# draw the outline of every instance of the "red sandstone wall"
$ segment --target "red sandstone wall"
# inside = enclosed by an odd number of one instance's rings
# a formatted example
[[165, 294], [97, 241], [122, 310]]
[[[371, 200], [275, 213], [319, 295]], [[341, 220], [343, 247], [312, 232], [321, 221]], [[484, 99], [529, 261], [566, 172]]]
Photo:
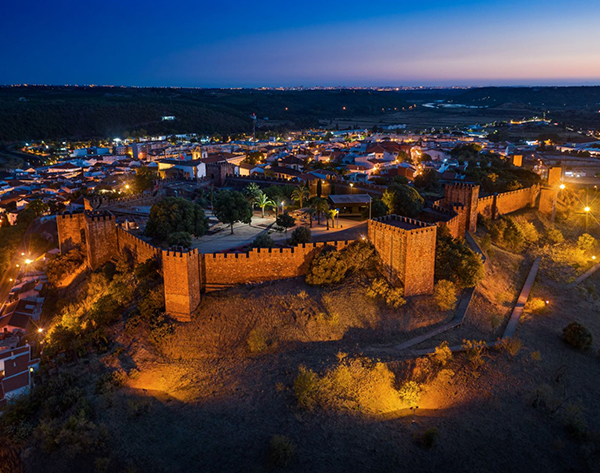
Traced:
[[129, 250], [134, 257], [134, 261], [136, 265], [144, 262], [152, 258], [156, 258], [160, 256], [161, 250], [142, 240], [136, 236], [128, 232], [119, 226], [117, 228], [117, 242], [119, 253], [127, 249]]
[[494, 203], [494, 196], [488, 196], [486, 197], [479, 198], [477, 206], [477, 212], [483, 216], [491, 219], [494, 215], [494, 211], [493, 207]]
[[110, 214], [102, 215], [94, 215], [86, 214], [85, 219], [86, 223], [85, 232], [87, 244], [88, 266], [92, 269], [96, 269], [112, 259], [118, 253], [117, 240], [116, 225], [114, 216]]
[[529, 206], [534, 206], [539, 190], [539, 186], [532, 186], [532, 187], [521, 189], [500, 194], [497, 195], [497, 204], [498, 215], [502, 215], [514, 212]]
[[421, 227], [408, 230], [387, 224], [386, 220], [394, 216], [383, 217], [380, 221], [370, 220], [368, 224], [368, 232], [369, 238], [377, 250], [386, 270], [388, 278], [392, 284], [401, 283], [404, 287], [404, 293], [406, 297], [421, 294], [429, 294], [433, 293], [436, 238], [437, 226], [425, 224], [411, 219], [405, 219]]
[[76, 213], [74, 214], [68, 213], [57, 215], [57, 224], [59, 244], [61, 253], [65, 253], [74, 247], [82, 244], [81, 232], [85, 227], [85, 215], [82, 213]]
[[198, 306], [201, 300], [200, 290], [201, 288], [201, 274], [199, 265], [201, 255], [198, 254], [197, 249], [190, 252], [162, 251], [162, 260], [165, 294], [166, 313], [183, 322], [191, 320], [191, 315]]
[[203, 285], [207, 292], [222, 289], [240, 284], [261, 282], [300, 276], [306, 274], [311, 260], [327, 245], [334, 246], [340, 251], [352, 242], [346, 241], [338, 241], [336, 242], [323, 242], [300, 245], [292, 248], [276, 249], [255, 249], [248, 253], [217, 253], [200, 255], [204, 278]]
[[553, 208], [557, 190], [550, 188], [541, 188], [539, 207], [539, 211], [549, 216], [552, 214], [552, 210]]
[[404, 290], [405, 296], [425, 294], [429, 294], [433, 293], [434, 287], [434, 279], [436, 236], [436, 226], [409, 231], [407, 235], [406, 244], [406, 263], [404, 285]]

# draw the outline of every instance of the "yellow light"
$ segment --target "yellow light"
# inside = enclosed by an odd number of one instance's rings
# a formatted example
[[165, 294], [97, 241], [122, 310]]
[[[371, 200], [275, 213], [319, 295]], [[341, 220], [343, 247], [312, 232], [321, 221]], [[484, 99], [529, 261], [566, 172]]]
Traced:
[[30, 259], [26, 259], [25, 262], [25, 264], [30, 264], [34, 261]]
[[566, 185], [565, 187], [565, 184], [560, 184], [560, 186], [559, 186], [561, 190], [565, 189]]
[[596, 258], [595, 254], [593, 257], [592, 255], [592, 260], [595, 260]]
[[585, 207], [584, 210], [586, 212], [590, 212], [591, 208], [590, 210], [590, 207]]
[[42, 333], [43, 332], [43, 328], [38, 328], [38, 333]]

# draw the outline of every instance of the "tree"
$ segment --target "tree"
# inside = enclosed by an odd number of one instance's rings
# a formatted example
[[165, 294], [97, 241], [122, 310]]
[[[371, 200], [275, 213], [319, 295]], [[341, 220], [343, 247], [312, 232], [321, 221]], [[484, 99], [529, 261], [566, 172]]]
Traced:
[[36, 199], [27, 204], [26, 208], [18, 214], [17, 221], [17, 225], [25, 225], [27, 226], [37, 218], [41, 216], [49, 210], [49, 206], [42, 201], [38, 199]]
[[314, 209], [318, 219], [318, 224], [320, 224], [320, 220], [322, 215], [324, 215], [327, 210], [329, 210], [329, 204], [326, 198], [316, 197], [311, 200], [310, 206]]
[[181, 197], [167, 197], [152, 206], [148, 222], [144, 234], [160, 241], [166, 241], [171, 234], [179, 232], [186, 232], [197, 237], [203, 236], [208, 229], [208, 220], [205, 215], [203, 208], [199, 205]]
[[270, 207], [272, 208], [276, 206], [275, 202], [269, 198], [266, 194], [262, 193], [257, 197], [255, 203], [261, 210], [262, 214], [262, 218], [264, 218], [265, 214], [265, 209], [266, 207]]
[[446, 311], [452, 309], [455, 305], [457, 301], [456, 288], [454, 283], [450, 281], [446, 280], [439, 280], [434, 289], [434, 297], [436, 302], [441, 310]]
[[439, 174], [436, 170], [428, 169], [414, 178], [414, 186], [419, 189], [426, 190], [436, 190], [440, 188], [439, 179]]
[[272, 248], [276, 245], [274, 241], [267, 233], [265, 233], [258, 235], [254, 240], [252, 244], [253, 249], [254, 248]]
[[303, 202], [310, 197], [310, 193], [308, 189], [304, 186], [300, 187], [300, 186], [292, 192], [291, 197], [292, 200], [299, 203], [299, 208], [303, 208]]
[[388, 207], [390, 213], [408, 217], [416, 218], [422, 211], [424, 204], [424, 200], [416, 190], [408, 185], [393, 183], [387, 189], [384, 193], [382, 200], [384, 204]]
[[244, 193], [253, 207], [257, 202], [261, 195], [264, 195], [259, 186], [255, 183], [251, 183], [244, 189]]
[[290, 214], [286, 212], [286, 213], [279, 215], [276, 219], [276, 224], [281, 227], [285, 228], [285, 229], [287, 233], [287, 229], [293, 227], [296, 223], [294, 218]]
[[304, 226], [299, 226], [292, 232], [291, 237], [288, 243], [293, 246], [301, 244], [310, 243], [312, 239], [311, 233], [310, 229]]
[[150, 188], [154, 185], [157, 175], [155, 171], [147, 167], [141, 167], [136, 170], [131, 187], [132, 191], [135, 193], [141, 193]]
[[362, 213], [364, 218], [368, 218], [370, 213], [371, 218], [378, 218], [387, 215], [389, 210], [387, 206], [381, 199], [377, 198], [373, 198], [371, 202], [371, 208], [365, 208]]
[[186, 248], [190, 248], [192, 245], [192, 237], [190, 233], [186, 232], [177, 232], [171, 233], [168, 237], [168, 242], [169, 246], [180, 246]]
[[239, 222], [250, 224], [252, 217], [252, 209], [250, 204], [241, 192], [222, 190], [217, 194], [215, 198], [213, 211], [218, 220], [223, 223], [230, 225], [231, 230], [231, 234], [233, 234], [233, 224]]
[[310, 228], [312, 228], [313, 220], [314, 216], [316, 213], [316, 209], [313, 208], [313, 207], [309, 207], [304, 210], [305, 215], [309, 216]]
[[335, 220], [334, 220], [337, 214], [337, 210], [333, 209], [329, 209], [325, 211], [325, 215], [327, 224], [327, 230], [329, 230], [329, 222], [331, 219], [332, 224], [334, 224]]
[[438, 231], [436, 247], [435, 272], [437, 278], [451, 281], [461, 287], [473, 287], [483, 278], [485, 273], [481, 257], [470, 248], [465, 245], [462, 240], [453, 239], [446, 227], [438, 227]]

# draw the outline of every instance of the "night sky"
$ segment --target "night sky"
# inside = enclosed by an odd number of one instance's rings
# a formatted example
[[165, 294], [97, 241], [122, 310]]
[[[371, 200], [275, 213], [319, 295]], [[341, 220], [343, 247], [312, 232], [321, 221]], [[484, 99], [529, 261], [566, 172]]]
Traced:
[[503, 85], [537, 84], [544, 85], [600, 84], [600, 2], [589, 0], [533, 0], [379, 1], [333, 0], [265, 1], [147, 0], [143, 1], [89, 0], [3, 0], [0, 15], [0, 84], [94, 84], [219, 87], [344, 85], [349, 86], [382, 85]]

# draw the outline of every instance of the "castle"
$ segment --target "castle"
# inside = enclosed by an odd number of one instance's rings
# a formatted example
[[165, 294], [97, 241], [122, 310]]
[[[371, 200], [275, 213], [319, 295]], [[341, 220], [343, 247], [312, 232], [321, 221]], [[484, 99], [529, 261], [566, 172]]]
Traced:
[[[56, 217], [61, 254], [77, 246], [85, 247], [88, 267], [94, 270], [123, 253], [128, 251], [136, 265], [155, 257], [160, 263], [163, 271], [166, 309], [168, 314], [180, 321], [187, 322], [200, 303], [203, 293], [247, 283], [256, 283], [305, 275], [313, 258], [327, 246], [333, 246], [339, 250], [349, 245], [351, 241], [303, 244], [292, 248], [272, 249], [254, 249], [247, 253], [224, 253], [204, 254], [194, 250], [171, 249], [163, 250], [144, 241], [127, 231], [116, 222], [114, 215], [107, 211], [86, 211], [78, 213], [65, 213]], [[536, 186], [482, 198], [479, 197], [479, 186], [465, 183], [445, 185], [444, 198], [422, 212], [418, 219], [390, 215], [368, 221], [368, 237], [381, 257], [387, 277], [392, 284], [403, 286], [405, 296], [433, 293], [437, 226], [446, 226], [453, 237], [462, 238], [469, 232], [476, 232], [478, 214], [494, 219], [519, 209], [536, 205], [540, 189]]]

